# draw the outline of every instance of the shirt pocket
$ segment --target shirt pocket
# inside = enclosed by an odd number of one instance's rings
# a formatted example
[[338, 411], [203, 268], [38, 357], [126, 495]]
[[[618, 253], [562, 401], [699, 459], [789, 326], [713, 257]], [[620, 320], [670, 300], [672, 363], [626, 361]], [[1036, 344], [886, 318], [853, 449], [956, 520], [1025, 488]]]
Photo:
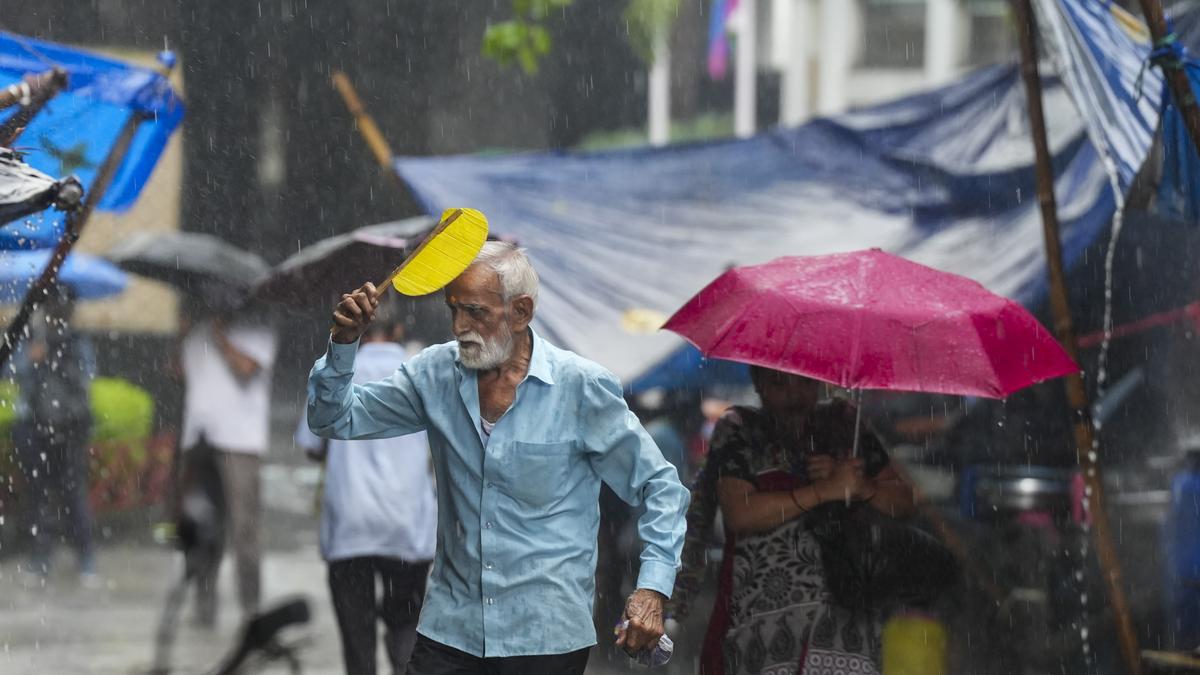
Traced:
[[546, 443], [512, 442], [504, 462], [505, 470], [505, 481], [512, 495], [519, 500], [534, 506], [546, 506], [564, 497], [574, 453], [574, 444], [569, 441], [560, 442]]

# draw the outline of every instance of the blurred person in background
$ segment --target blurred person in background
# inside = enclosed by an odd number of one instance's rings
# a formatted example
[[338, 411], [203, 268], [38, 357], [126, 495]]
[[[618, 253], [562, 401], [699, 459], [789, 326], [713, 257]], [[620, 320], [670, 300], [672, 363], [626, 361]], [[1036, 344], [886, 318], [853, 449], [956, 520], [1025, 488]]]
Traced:
[[45, 578], [50, 572], [54, 548], [58, 538], [66, 539], [76, 549], [81, 583], [92, 587], [98, 583], [93, 535], [93, 518], [88, 496], [89, 445], [93, 422], [89, 394], [90, 385], [95, 376], [95, 356], [90, 342], [72, 329], [71, 320], [74, 304], [69, 290], [59, 286], [30, 321], [30, 335], [21, 347], [14, 365], [19, 392], [13, 435], [14, 443], [28, 489], [30, 523], [29, 530], [34, 535], [30, 571]]
[[[260, 483], [261, 458], [269, 444], [270, 386], [277, 345], [274, 329], [260, 322], [253, 323], [227, 312], [185, 327], [180, 357], [185, 380], [184, 417], [180, 445], [184, 450], [184, 466], [214, 466], [220, 479], [218, 503], [235, 553], [240, 605], [245, 618], [257, 611], [261, 600]], [[217, 615], [217, 579], [224, 550], [222, 545], [196, 577], [196, 623], [202, 627], [214, 627]]]
[[[320, 528], [320, 551], [328, 566], [328, 583], [340, 633], [346, 672], [351, 675], [376, 674], [376, 622], [381, 619], [386, 629], [385, 647], [394, 673], [404, 673], [416, 639], [416, 627], [436, 542], [437, 510], [427, 437], [424, 432], [386, 439], [350, 441], [320, 439], [311, 432], [305, 414], [294, 437], [310, 458], [325, 461], [326, 470]], [[381, 310], [362, 336], [353, 382], [360, 384], [392, 376], [407, 359], [403, 326]], [[376, 599], [376, 581], [383, 587], [380, 601]]]

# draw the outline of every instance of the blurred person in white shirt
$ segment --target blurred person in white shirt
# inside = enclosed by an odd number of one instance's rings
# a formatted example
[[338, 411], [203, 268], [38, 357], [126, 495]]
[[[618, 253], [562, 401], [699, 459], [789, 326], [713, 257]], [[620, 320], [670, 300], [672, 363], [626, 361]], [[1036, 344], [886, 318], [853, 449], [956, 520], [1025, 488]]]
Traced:
[[[261, 598], [260, 483], [261, 460], [269, 445], [271, 377], [277, 350], [277, 338], [272, 326], [223, 317], [203, 319], [187, 329], [181, 353], [185, 386], [183, 426], [180, 443], [189, 462], [215, 464], [221, 478], [217, 498], [223, 526], [227, 517], [229, 538], [235, 554], [240, 606], [246, 618], [258, 610]], [[214, 627], [217, 614], [217, 582], [223, 546], [197, 576], [196, 621], [201, 627]]]
[[[425, 432], [385, 439], [349, 441], [320, 439], [312, 433], [303, 415], [294, 438], [310, 457], [327, 462], [320, 525], [320, 551], [328, 566], [328, 582], [342, 642], [346, 673], [373, 675], [376, 671], [376, 621], [382, 621], [386, 630], [385, 647], [394, 672], [404, 673], [416, 639], [416, 627], [436, 540], [437, 506]], [[408, 357], [402, 344], [404, 327], [381, 312], [362, 337], [353, 382], [364, 383], [390, 377]], [[377, 600], [376, 579], [382, 587], [381, 597]]]

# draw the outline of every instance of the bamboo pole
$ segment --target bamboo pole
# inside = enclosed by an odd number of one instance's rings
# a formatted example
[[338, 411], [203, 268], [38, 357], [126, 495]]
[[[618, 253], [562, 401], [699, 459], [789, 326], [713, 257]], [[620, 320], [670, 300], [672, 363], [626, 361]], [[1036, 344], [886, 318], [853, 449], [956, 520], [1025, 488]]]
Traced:
[[[1182, 63], [1168, 63], [1161, 63], [1161, 70], [1177, 106], [1181, 111], [1189, 136], [1198, 155], [1200, 155], [1200, 107]], [[1165, 47], [1175, 42], [1176, 38], [1168, 29], [1165, 13], [1160, 0], [1139, 0], [1144, 17], [1155, 47]]]
[[[1054, 178], [1041, 98], [1041, 82], [1038, 70], [1037, 27], [1030, 0], [1012, 0], [1015, 11], [1021, 58], [1021, 72], [1026, 89], [1031, 133], [1036, 157], [1035, 170], [1038, 200], [1041, 211], [1050, 282], [1050, 298], [1057, 338], [1070, 356], [1078, 362], [1077, 348], [1063, 263], [1054, 191]], [[1096, 550], [1116, 624], [1121, 653], [1129, 675], [1138, 675], [1142, 672], [1138, 645], [1122, 580], [1121, 569], [1104, 504], [1103, 485], [1098, 461], [1100, 448], [1091, 417], [1088, 396], [1080, 373], [1064, 377], [1068, 401], [1073, 411], [1077, 458], [1087, 486], [1087, 502], [1094, 529]]]
[[403, 191], [408, 191], [392, 163], [394, 154], [389, 144], [372, 117], [366, 110], [353, 85], [343, 72], [335, 70], [332, 75], [332, 83], [341, 96], [347, 109], [354, 118], [357, 128], [380, 167], [399, 184]]
[[40, 112], [46, 103], [66, 87], [68, 83], [68, 76], [66, 71], [60, 68], [55, 68], [39, 75], [25, 77], [21, 83], [8, 87], [0, 96], [6, 99], [16, 96], [17, 100], [7, 103], [0, 101], [0, 109], [15, 104], [19, 104], [23, 107], [0, 125], [0, 145], [10, 147], [19, 137], [34, 116]]
[[66, 72], [59, 68], [54, 68], [48, 71], [35, 75], [26, 75], [21, 82], [12, 84], [0, 90], [0, 109], [4, 109], [17, 104], [27, 106], [31, 105], [40, 98], [46, 96], [49, 91], [51, 96], [66, 85], [67, 77]]
[[0, 343], [0, 371], [9, 360], [24, 331], [33, 312], [46, 299], [56, 282], [62, 265], [78, 240], [83, 228], [108, 188], [130, 147], [139, 125], [148, 117], [140, 112], [134, 112], [122, 128], [115, 143], [98, 170], [96, 178], [79, 208], [68, 214], [64, 233], [55, 247], [49, 261], [36, 281], [27, 292], [17, 314], [8, 325], [3, 339]]

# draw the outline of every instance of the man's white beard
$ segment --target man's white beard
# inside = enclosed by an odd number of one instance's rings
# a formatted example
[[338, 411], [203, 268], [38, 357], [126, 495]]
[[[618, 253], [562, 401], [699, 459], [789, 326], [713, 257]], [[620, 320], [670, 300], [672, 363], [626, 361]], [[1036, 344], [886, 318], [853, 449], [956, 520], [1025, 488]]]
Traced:
[[477, 333], [471, 332], [457, 337], [461, 362], [468, 368], [476, 370], [490, 370], [498, 367], [502, 364], [511, 356], [514, 346], [514, 341], [511, 333], [506, 332], [501, 336], [491, 340], [485, 339]]

